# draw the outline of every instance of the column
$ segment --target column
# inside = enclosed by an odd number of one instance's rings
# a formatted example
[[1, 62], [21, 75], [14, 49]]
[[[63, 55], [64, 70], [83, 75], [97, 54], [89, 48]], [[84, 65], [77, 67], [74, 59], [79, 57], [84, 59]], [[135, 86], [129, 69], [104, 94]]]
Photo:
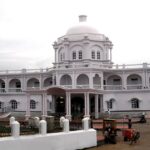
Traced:
[[90, 72], [89, 81], [89, 87], [92, 88], [93, 88], [93, 76]]
[[103, 95], [99, 95], [100, 101], [100, 112], [103, 112], [104, 111], [103, 104]]
[[39, 86], [41, 90], [43, 87], [43, 85], [42, 74], [40, 74], [40, 85]]
[[30, 95], [31, 94], [27, 93], [27, 97], [26, 106], [26, 115], [25, 116], [26, 120], [28, 120], [30, 116]]
[[5, 84], [5, 91], [8, 92], [8, 87], [9, 89], [8, 85], [9, 87], [8, 83], [8, 79], [6, 75]]
[[47, 115], [47, 95], [48, 94], [44, 93], [41, 95], [42, 99], [42, 120], [43, 118], [44, 120]]
[[123, 90], [127, 89], [127, 79], [125, 74], [123, 70], [122, 81]]
[[72, 79], [72, 88], [76, 88], [76, 83], [75, 72], [73, 70]]
[[112, 49], [110, 49], [110, 60], [112, 63]]
[[55, 96], [52, 95], [52, 112], [56, 113], [55, 112]]
[[103, 84], [104, 86], [104, 82], [103, 79], [104, 81], [103, 75], [102, 73], [101, 80], [101, 90], [105, 89], [104, 88], [104, 87]]
[[71, 120], [71, 93], [70, 92], [66, 92], [66, 118], [70, 120]]
[[96, 94], [95, 97], [95, 117], [96, 119], [99, 118], [99, 112], [98, 108], [99, 104], [98, 98], [98, 94]]
[[89, 94], [90, 93], [86, 92], [84, 94], [84, 104], [85, 108], [84, 106], [85, 110], [85, 114], [84, 117], [90, 117], [89, 110]]

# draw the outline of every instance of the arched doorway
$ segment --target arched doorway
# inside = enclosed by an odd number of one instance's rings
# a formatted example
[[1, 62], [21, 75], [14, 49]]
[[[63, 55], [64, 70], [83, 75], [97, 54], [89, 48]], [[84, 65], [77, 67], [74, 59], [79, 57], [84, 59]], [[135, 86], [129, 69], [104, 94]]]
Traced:
[[61, 96], [60, 96], [56, 98], [56, 112], [59, 116], [60, 114], [60, 116], [65, 114], [65, 97]]
[[72, 118], [80, 118], [84, 116], [84, 99], [81, 97], [73, 97], [71, 101], [71, 110]]

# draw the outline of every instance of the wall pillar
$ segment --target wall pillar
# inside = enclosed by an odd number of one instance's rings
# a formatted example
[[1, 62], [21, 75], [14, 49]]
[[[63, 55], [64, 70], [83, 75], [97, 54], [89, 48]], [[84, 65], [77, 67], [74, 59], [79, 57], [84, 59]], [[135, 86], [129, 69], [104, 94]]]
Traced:
[[90, 93], [86, 92], [84, 94], [84, 106], [85, 112], [84, 117], [90, 117], [90, 113], [89, 115], [90, 111], [89, 106], [90, 108], [89, 103], [89, 94]]
[[66, 118], [70, 120], [71, 120], [71, 93], [70, 92], [66, 92]]
[[92, 88], [93, 88], [93, 76], [90, 72], [89, 79], [89, 87]]
[[8, 78], [6, 76], [5, 83], [5, 91], [8, 92], [9, 85], [8, 80]]
[[55, 96], [52, 95], [52, 112], [56, 113], [55, 112], [55, 104], [56, 106], [55, 101]]
[[123, 71], [122, 80], [122, 86], [124, 87], [122, 87], [124, 90], [127, 89], [127, 78], [124, 72]]
[[112, 63], [112, 49], [110, 49], [110, 60]]
[[100, 105], [100, 112], [103, 112], [104, 111], [103, 100], [103, 95], [99, 95]]
[[25, 117], [27, 121], [30, 116], [30, 95], [31, 94], [27, 93], [27, 97], [26, 101], [27, 99], [26, 106], [26, 114]]
[[40, 80], [39, 86], [41, 90], [43, 88], [43, 84], [42, 75], [40, 75], [40, 79], [39, 82]]
[[95, 96], [95, 117], [96, 119], [99, 118], [99, 112], [98, 108], [99, 104], [98, 95], [97, 93]]
[[42, 97], [42, 117], [44, 120], [47, 115], [47, 94], [45, 93], [43, 93], [41, 97]]
[[104, 88], [104, 84], [103, 81], [104, 83], [103, 79], [104, 81], [103, 75], [102, 73], [101, 80], [101, 90], [105, 89]]

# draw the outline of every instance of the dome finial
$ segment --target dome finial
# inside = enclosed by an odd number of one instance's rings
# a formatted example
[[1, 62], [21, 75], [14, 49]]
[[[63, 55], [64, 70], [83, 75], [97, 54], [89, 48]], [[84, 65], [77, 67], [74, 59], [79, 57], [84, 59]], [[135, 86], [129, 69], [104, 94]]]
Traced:
[[85, 15], [79, 15], [79, 22], [86, 22], [87, 18], [87, 16]]

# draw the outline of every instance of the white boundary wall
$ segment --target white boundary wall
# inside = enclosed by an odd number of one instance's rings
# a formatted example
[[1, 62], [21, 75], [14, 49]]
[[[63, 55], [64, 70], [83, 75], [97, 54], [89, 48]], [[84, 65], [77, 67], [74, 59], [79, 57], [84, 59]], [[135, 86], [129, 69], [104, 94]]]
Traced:
[[10, 137], [0, 138], [0, 149], [3, 150], [28, 150], [26, 149], [35, 150], [73, 150], [86, 148], [96, 146], [97, 144], [97, 139], [96, 130], [92, 129], [91, 129], [84, 131], [86, 130], [71, 131], [66, 133], [64, 132], [47, 134], [45, 135], [39, 135], [41, 134], [36, 135], [26, 136], [14, 137]]

